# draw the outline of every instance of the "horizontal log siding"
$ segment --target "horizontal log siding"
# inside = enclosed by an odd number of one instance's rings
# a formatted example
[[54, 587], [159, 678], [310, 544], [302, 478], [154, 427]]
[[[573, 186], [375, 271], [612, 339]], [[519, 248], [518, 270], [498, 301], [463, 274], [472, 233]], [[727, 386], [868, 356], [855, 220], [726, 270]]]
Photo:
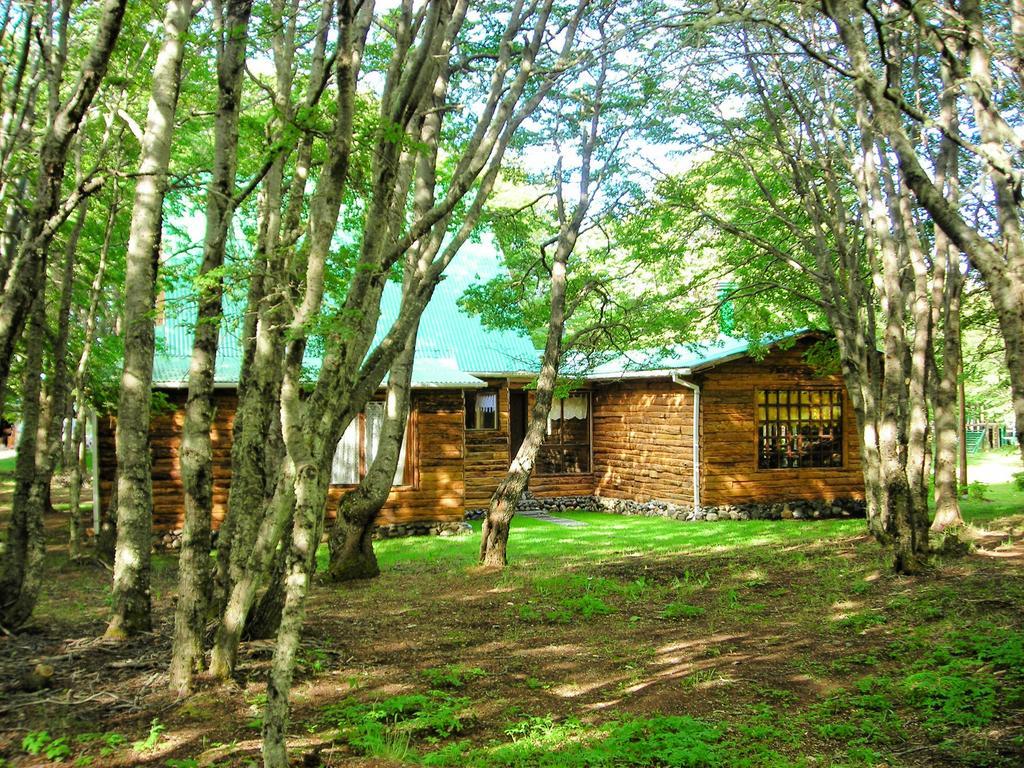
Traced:
[[692, 393], [669, 380], [651, 380], [618, 382], [600, 387], [594, 392], [593, 458], [595, 474], [593, 491], [596, 495], [642, 502], [657, 500], [680, 504], [692, 504]]
[[[498, 390], [498, 428], [493, 430], [464, 430], [466, 459], [464, 467], [465, 489], [465, 504], [468, 509], [486, 508], [492, 495], [509, 468], [509, 392], [505, 381], [488, 381], [488, 387]], [[461, 423], [465, 423], [464, 401], [460, 401]]]
[[711, 506], [748, 503], [766, 503], [791, 500], [829, 500], [839, 498], [863, 499], [864, 491], [856, 419], [844, 387], [844, 466], [839, 468], [773, 469], [764, 471], [758, 468], [756, 393], [758, 389], [793, 389], [843, 385], [840, 375], [820, 377], [805, 363], [803, 355], [812, 341], [804, 341], [787, 350], [774, 349], [761, 361], [745, 358], [723, 364], [707, 373], [702, 380], [702, 504]]
[[[425, 392], [413, 391], [413, 444], [406, 448], [414, 464], [409, 477], [414, 484], [393, 489], [378, 519], [380, 525], [401, 524], [424, 521], [459, 521], [464, 514], [463, 443], [463, 410], [461, 393], [453, 391]], [[153, 468], [154, 528], [160, 530], [179, 529], [183, 524], [183, 493], [179, 457], [185, 392], [173, 391], [166, 394], [172, 410], [152, 417], [150, 433]], [[218, 391], [215, 395], [217, 407], [212, 433], [214, 456], [214, 526], [218, 527], [226, 512], [230, 477], [231, 431], [237, 400], [233, 392]], [[101, 505], [109, 506], [116, 468], [114, 437], [116, 419], [108, 416], [99, 419], [99, 469]], [[333, 518], [344, 487], [332, 486], [329, 493], [328, 515]]]

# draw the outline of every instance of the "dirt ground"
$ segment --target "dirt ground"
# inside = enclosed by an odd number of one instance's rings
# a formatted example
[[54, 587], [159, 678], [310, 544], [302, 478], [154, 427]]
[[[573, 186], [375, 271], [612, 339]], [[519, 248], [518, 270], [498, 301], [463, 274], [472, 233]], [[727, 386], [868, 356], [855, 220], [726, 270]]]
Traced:
[[[870, 673], [887, 674], [910, 662], [892, 655], [893, 644], [912, 637], [926, 644], [960, 627], [1023, 626], [1024, 554], [1020, 517], [990, 524], [973, 555], [944, 562], [933, 572], [916, 580], [891, 576], [878, 546], [858, 534], [796, 544], [777, 554], [762, 549], [635, 554], [625, 552], [585, 567], [569, 566], [538, 582], [526, 568], [502, 574], [455, 566], [447, 559], [395, 560], [378, 580], [339, 587], [319, 585], [312, 594], [301, 659], [293, 690], [292, 743], [298, 766], [391, 766], [403, 761], [364, 754], [340, 738], [325, 712], [342, 700], [372, 701], [427, 689], [431, 671], [452, 666], [473, 671], [455, 693], [471, 700], [472, 713], [459, 737], [476, 746], [501, 740], [508, 724], [527, 717], [576, 718], [586, 723], [672, 713], [730, 723], [767, 701], [780, 712], [810, 711]], [[27, 755], [23, 740], [45, 730], [48, 739], [64, 738], [70, 747], [65, 764], [112, 766], [254, 765], [258, 759], [261, 695], [273, 641], [244, 643], [235, 680], [228, 686], [208, 687], [183, 703], [167, 691], [166, 673], [173, 617], [174, 555], [157, 554], [153, 563], [154, 632], [121, 645], [100, 640], [110, 605], [110, 570], [94, 561], [68, 564], [61, 553], [66, 517], [60, 513], [47, 521], [52, 547], [46, 590], [29, 628], [0, 640], [0, 765], [51, 765], [45, 755]], [[934, 766], [963, 764], [907, 719], [903, 745], [886, 746], [883, 765]], [[984, 732], [990, 752], [1006, 765], [1024, 765], [1024, 718], [1017, 702]], [[805, 726], [789, 754], [839, 755], [836, 740]], [[564, 596], [581, 583], [609, 612], [560, 615]], [[51, 687], [27, 691], [24, 679], [39, 662], [54, 667]], [[668, 607], [676, 596], [697, 607], [690, 615], [674, 615]]]

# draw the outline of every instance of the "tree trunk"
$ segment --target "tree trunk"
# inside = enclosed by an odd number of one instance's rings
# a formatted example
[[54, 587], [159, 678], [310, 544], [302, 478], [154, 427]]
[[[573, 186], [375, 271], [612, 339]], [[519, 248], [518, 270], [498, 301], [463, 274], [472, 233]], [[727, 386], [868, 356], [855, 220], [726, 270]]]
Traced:
[[136, 186], [126, 264], [124, 313], [125, 351], [116, 433], [117, 475], [117, 539], [114, 568], [114, 612], [104, 636], [119, 639], [151, 629], [151, 609], [149, 564], [152, 541], [152, 486], [149, 435], [153, 361], [155, 338], [153, 323], [157, 266], [160, 243], [163, 205], [186, 33], [191, 19], [192, 0], [169, 0], [164, 21], [164, 37], [154, 70], [152, 90], [143, 140], [140, 173]]
[[267, 639], [275, 636], [279, 629], [285, 598], [285, 578], [288, 559], [288, 547], [280, 547], [274, 558], [267, 584], [267, 588], [256, 603], [248, 617], [242, 635], [242, 639]]
[[25, 344], [25, 375], [22, 397], [22, 419], [17, 449], [15, 471], [15, 488], [12, 500], [12, 513], [4, 552], [2, 580], [0, 586], [0, 625], [9, 631], [18, 628], [30, 617], [34, 607], [40, 582], [38, 575], [45, 554], [44, 523], [40, 506], [31, 503], [37, 462], [45, 433], [41, 413], [45, 302], [40, 295], [30, 317], [30, 331]]
[[559, 367], [566, 314], [567, 261], [574, 247], [579, 225], [573, 230], [563, 225], [552, 265], [550, 283], [550, 317], [545, 348], [537, 383], [535, 398], [524, 440], [509, 469], [493, 495], [483, 524], [479, 560], [484, 566], [502, 568], [507, 565], [507, 548], [511, 522], [517, 505], [527, 485], [546, 432]]
[[[45, 388], [40, 389], [43, 367], [43, 346], [47, 337], [45, 295], [40, 295], [33, 312], [32, 324], [33, 338], [28, 342], [25, 397], [35, 399], [34, 409], [25, 401], [24, 428], [34, 433], [34, 444], [24, 445], [26, 455], [22, 457], [20, 447], [16, 465], [16, 485], [12, 506], [12, 527], [10, 539], [21, 551], [12, 551], [10, 574], [4, 574], [3, 602], [0, 624], [14, 630], [26, 621], [33, 612], [41, 585], [45, 553], [44, 515], [50, 510], [50, 484], [61, 453], [61, 433], [68, 387], [67, 362], [76, 249], [84, 222], [84, 203], [66, 246], [57, 315], [57, 331], [52, 348], [53, 364], [45, 379]], [[14, 525], [23, 526], [23, 532], [16, 531]]]
[[417, 336], [415, 329], [403, 351], [399, 353], [390, 371], [382, 426], [377, 451], [366, 474], [357, 487], [341, 498], [334, 529], [329, 540], [330, 550], [328, 577], [335, 582], [376, 577], [380, 572], [373, 548], [372, 539], [376, 517], [391, 491], [398, 466], [398, 461], [406, 431], [410, 406], [410, 389]]
[[211, 523], [213, 496], [213, 454], [210, 430], [214, 415], [213, 385], [221, 324], [223, 281], [218, 275], [223, 264], [233, 211], [238, 143], [238, 116], [242, 92], [242, 79], [252, 0], [228, 0], [218, 58], [218, 104], [215, 129], [213, 174], [206, 203], [206, 227], [203, 262], [200, 270], [199, 303], [195, 328], [181, 451], [181, 466], [184, 491], [185, 518], [179, 563], [178, 596], [175, 617], [175, 630], [169, 676], [171, 687], [181, 697], [190, 691], [193, 672], [202, 665], [205, 621], [211, 590]]
[[[280, 362], [283, 357], [290, 287], [287, 256], [294, 230], [299, 230], [305, 187], [312, 159], [312, 135], [307, 129], [298, 141], [287, 208], [284, 214], [285, 168], [288, 158], [284, 151], [275, 157], [264, 180], [259, 201], [260, 216], [254, 271], [250, 281], [240, 379], [231, 453], [232, 476], [227, 515], [221, 526], [218, 542], [216, 572], [211, 614], [221, 615], [236, 584], [243, 577], [248, 557], [253, 549], [263, 518], [275, 489], [284, 453], [279, 420], [279, 394], [282, 374]], [[292, 94], [295, 77], [296, 27], [281, 24], [274, 34], [273, 44], [276, 78], [276, 106], [281, 122], [279, 130], [292, 130], [296, 121]], [[322, 0], [307, 89], [302, 106], [308, 111], [317, 103], [327, 72], [325, 50], [334, 7], [334, 0]], [[274, 0], [271, 11], [278, 16], [286, 15], [283, 0]]]
[[[74, 377], [74, 411], [77, 421], [74, 432], [75, 456], [71, 466], [70, 488], [71, 502], [69, 513], [69, 555], [73, 560], [81, 556], [82, 534], [80, 496], [85, 467], [86, 415], [88, 405], [85, 396], [85, 382], [89, 367], [96, 335], [97, 317], [105, 283], [112, 239], [119, 208], [118, 188], [116, 186], [109, 210], [98, 262], [91, 286], [85, 320], [83, 346]], [[98, 546], [101, 531], [93, 531]]]
[[287, 768], [289, 762], [287, 756], [286, 733], [288, 722], [290, 689], [296, 656], [305, 615], [305, 600], [315, 566], [316, 552], [320, 539], [327, 485], [324, 470], [329, 471], [329, 465], [318, 467], [310, 463], [302, 466], [295, 474], [295, 513], [285, 581], [285, 598], [267, 685], [267, 702], [264, 715], [263, 744], [264, 765], [268, 768]]

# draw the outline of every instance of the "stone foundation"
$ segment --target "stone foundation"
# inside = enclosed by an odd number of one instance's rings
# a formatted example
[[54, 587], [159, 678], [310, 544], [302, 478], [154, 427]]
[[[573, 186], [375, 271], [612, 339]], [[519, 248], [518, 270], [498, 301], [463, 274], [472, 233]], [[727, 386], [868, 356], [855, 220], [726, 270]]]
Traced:
[[[797, 519], [815, 519], [865, 517], [865, 502], [861, 500], [845, 499], [714, 506], [705, 506], [696, 511], [691, 506], [653, 500], [646, 502], [595, 496], [567, 496], [543, 498], [525, 494], [518, 507], [520, 511], [536, 510], [554, 513], [570, 510], [595, 511], [630, 516], [663, 517], [686, 521]], [[487, 513], [483, 508], [466, 511], [465, 520], [481, 519]]]
[[449, 537], [469, 534], [472, 530], [468, 523], [462, 521], [456, 522], [431, 522], [427, 521], [383, 526], [377, 526], [373, 539], [381, 539], [410, 536], [435, 536]]

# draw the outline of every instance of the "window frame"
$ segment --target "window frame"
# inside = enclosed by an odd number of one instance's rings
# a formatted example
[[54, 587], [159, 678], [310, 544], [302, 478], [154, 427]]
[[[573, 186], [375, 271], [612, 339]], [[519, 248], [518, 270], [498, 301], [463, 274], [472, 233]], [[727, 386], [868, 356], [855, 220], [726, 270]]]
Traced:
[[[754, 426], [753, 434], [754, 452], [754, 471], [771, 473], [780, 472], [827, 471], [846, 470], [848, 462], [847, 433], [846, 425], [847, 405], [846, 392], [844, 386], [826, 384], [804, 385], [761, 386], [753, 388]], [[840, 410], [837, 422], [840, 430], [838, 442], [840, 460], [838, 464], [767, 467], [761, 465], [762, 451], [762, 425], [766, 420], [762, 418], [762, 405], [759, 400], [759, 394], [768, 392], [829, 392], [838, 394], [838, 399], [829, 404], [829, 408], [838, 405]], [[824, 423], [820, 420], [805, 423]], [[786, 403], [784, 407], [791, 407], [793, 403]], [[796, 424], [804, 423], [797, 419]], [[773, 423], [783, 423], [777, 420]], [[763, 406], [768, 407], [767, 401]], [[775, 407], [780, 407], [776, 402]]]
[[[464, 397], [463, 419], [464, 431], [473, 433], [486, 432], [495, 432], [501, 430], [501, 390], [495, 387], [482, 388], [463, 391]], [[478, 405], [478, 396], [492, 393], [495, 397], [494, 426], [488, 427], [479, 425], [481, 421], [481, 411]], [[470, 412], [469, 403], [472, 396], [473, 402], [474, 426], [469, 426], [468, 419]]]
[[[403, 467], [401, 483], [392, 483], [391, 489], [414, 488], [418, 486], [419, 477], [418, 472], [418, 461], [414, 461], [418, 454], [417, 429], [417, 410], [411, 406], [404, 433], [405, 449], [405, 461]], [[332, 476], [329, 481], [329, 486], [349, 489], [357, 487], [365, 476], [369, 468], [366, 458], [366, 412], [364, 408], [353, 421], [357, 423], [358, 437], [358, 452], [357, 481], [350, 483], [344, 483], [334, 482], [332, 468]], [[367, 405], [371, 402], [381, 402], [372, 399]]]
[[[539, 460], [535, 462], [535, 475], [545, 477], [580, 477], [593, 474], [593, 392], [589, 390], [577, 390], [572, 392], [565, 398], [553, 398], [552, 406], [556, 400], [562, 403], [562, 410], [563, 418], [558, 420], [564, 424], [564, 400], [568, 397], [585, 397], [587, 401], [587, 443], [567, 443], [563, 442], [553, 443], [547, 442], [550, 435], [546, 434], [538, 451], [538, 456], [547, 447], [578, 447], [586, 445], [587, 449], [588, 470], [584, 472], [546, 472], [542, 470]], [[564, 436], [564, 426], [562, 431]]]

